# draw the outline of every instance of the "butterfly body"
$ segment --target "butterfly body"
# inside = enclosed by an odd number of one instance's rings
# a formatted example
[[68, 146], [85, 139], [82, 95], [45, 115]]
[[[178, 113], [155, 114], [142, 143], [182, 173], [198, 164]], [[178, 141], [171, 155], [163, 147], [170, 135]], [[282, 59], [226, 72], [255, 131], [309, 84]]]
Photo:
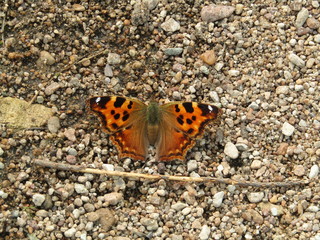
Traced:
[[188, 150], [195, 144], [195, 140], [203, 134], [204, 127], [210, 122], [217, 123], [222, 113], [221, 109], [213, 105], [193, 102], [172, 102], [162, 105], [152, 101], [148, 106], [140, 101], [135, 99], [117, 96], [107, 96], [103, 97], [93, 97], [89, 99], [87, 103], [90, 110], [100, 117], [104, 131], [108, 133], [112, 142], [116, 145], [120, 158], [129, 157], [136, 160], [145, 160], [147, 153], [147, 149], [149, 145], [154, 145], [157, 150], [157, 159], [163, 161], [168, 161], [176, 159], [183, 160]]

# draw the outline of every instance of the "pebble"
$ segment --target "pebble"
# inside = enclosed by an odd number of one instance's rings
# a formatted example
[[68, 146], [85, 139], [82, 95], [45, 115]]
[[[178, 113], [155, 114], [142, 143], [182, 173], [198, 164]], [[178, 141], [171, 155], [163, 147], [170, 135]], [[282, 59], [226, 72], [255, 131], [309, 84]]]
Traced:
[[224, 149], [224, 153], [228, 156], [233, 159], [235, 159], [239, 157], [239, 152], [235, 145], [231, 142], [227, 142]]
[[293, 127], [290, 123], [286, 122], [285, 122], [282, 127], [282, 129], [281, 129], [283, 134], [286, 136], [288, 136], [288, 137], [292, 135], [295, 129], [294, 126]]
[[89, 221], [94, 222], [98, 221], [100, 217], [98, 213], [96, 212], [91, 212], [87, 214], [87, 217]]
[[188, 207], [188, 205], [184, 203], [180, 202], [178, 202], [174, 204], [170, 207], [173, 209], [177, 211], [179, 211], [185, 208], [186, 207]]
[[37, 206], [41, 206], [44, 202], [46, 197], [44, 196], [46, 195], [36, 193], [36, 194], [33, 195], [32, 200], [36, 207]]
[[64, 236], [68, 238], [73, 238], [77, 230], [75, 228], [71, 228], [69, 229], [64, 232]]
[[196, 160], [190, 160], [189, 162], [188, 160], [187, 167], [188, 172], [190, 172], [194, 171], [198, 168], [198, 164]]
[[107, 59], [108, 64], [113, 65], [119, 64], [121, 63], [121, 59], [119, 54], [113, 53], [109, 53]]
[[172, 18], [169, 18], [169, 19], [165, 21], [165, 22], [161, 24], [161, 27], [164, 31], [169, 32], [174, 32], [179, 30], [180, 28], [180, 24]]
[[173, 91], [172, 96], [174, 100], [180, 101], [181, 100], [181, 96], [180, 92], [176, 91]]
[[107, 77], [113, 77], [113, 72], [111, 66], [108, 64], [106, 64], [104, 70], [104, 75]]
[[244, 212], [243, 211], [242, 218], [243, 218], [247, 221], [256, 223], [257, 224], [262, 224], [263, 222], [263, 218], [256, 210], [252, 209], [249, 209]]
[[251, 167], [250, 165], [251, 169], [257, 170], [255, 169], [260, 169], [262, 165], [262, 162], [259, 160], [255, 160], [251, 163]]
[[292, 53], [290, 54], [289, 54], [288, 58], [291, 63], [301, 68], [303, 68], [305, 65], [305, 61], [300, 58], [300, 57], [293, 53]]
[[165, 55], [172, 56], [177, 56], [181, 54], [182, 54], [183, 50], [183, 48], [168, 48], [164, 50]]
[[236, 77], [240, 75], [240, 71], [238, 70], [232, 69], [228, 71], [229, 76], [234, 77]]
[[53, 65], [55, 63], [55, 59], [49, 52], [45, 51], [41, 51], [40, 54], [38, 61], [37, 59], [37, 64], [40, 68], [45, 66], [46, 65]]
[[308, 17], [306, 24], [307, 22], [307, 26], [312, 29], [316, 29], [320, 28], [320, 21], [319, 21], [313, 17], [309, 18]]
[[200, 66], [199, 70], [206, 75], [209, 75], [210, 71], [207, 67], [203, 65], [204, 66]]
[[72, 148], [69, 148], [68, 150], [68, 154], [73, 155], [71, 156], [76, 156], [78, 154], [76, 149]]
[[305, 175], [305, 169], [303, 165], [295, 165], [293, 169], [293, 172], [295, 175], [300, 177]]
[[[0, 163], [0, 170], [3, 170], [4, 169], [4, 165], [1, 161]], [[0, 157], [3, 153], [1, 155], [1, 151], [2, 149], [0, 147]]]
[[232, 15], [232, 14], [235, 10], [235, 7], [231, 6], [227, 6], [211, 4], [210, 5], [203, 7], [200, 14], [203, 21], [208, 23], [210, 22], [214, 22], [221, 19], [226, 18]]
[[1, 190], [0, 191], [0, 198], [5, 199], [8, 197], [8, 194], [5, 192]]
[[83, 184], [75, 183], [75, 184], [74, 188], [75, 186], [75, 191], [79, 194], [88, 194], [88, 190]]
[[213, 196], [212, 205], [215, 207], [220, 207], [222, 204], [224, 196], [224, 192], [220, 191], [222, 192], [218, 192]]
[[309, 13], [308, 9], [304, 8], [303, 7], [297, 15], [296, 22], [295, 21], [295, 26], [298, 28], [303, 26], [309, 15]]
[[61, 88], [61, 87], [60, 83], [56, 82], [53, 82], [45, 88], [45, 94], [50, 96], [51, 95], [60, 88]]
[[257, 203], [261, 201], [262, 201], [263, 197], [264, 197], [264, 193], [262, 192], [251, 192], [253, 193], [249, 193], [247, 197], [248, 197], [249, 202], [253, 203]]
[[276, 152], [277, 155], [285, 155], [287, 152], [287, 148], [288, 150], [289, 144], [287, 143], [280, 143], [280, 144]]
[[66, 129], [64, 132], [64, 136], [69, 140], [73, 142], [74, 142], [76, 141], [75, 130], [74, 128], [68, 128], [70, 129]]
[[213, 65], [215, 64], [217, 59], [216, 56], [215, 51], [213, 50], [207, 50], [207, 51], [203, 53], [200, 55], [200, 59], [205, 63], [209, 65]]
[[199, 239], [201, 240], [205, 240], [209, 239], [210, 234], [211, 232], [210, 228], [206, 225], [203, 225], [201, 229], [201, 231], [199, 235]]
[[310, 170], [309, 177], [311, 179], [317, 177], [319, 174], [319, 166], [317, 165], [313, 165]]
[[209, 93], [209, 97], [210, 97], [212, 101], [216, 102], [220, 102], [220, 99], [218, 93], [215, 91], [210, 91]]
[[288, 94], [289, 92], [289, 87], [287, 86], [278, 86], [276, 89], [276, 94]]
[[112, 192], [112, 193], [105, 194], [104, 197], [105, 202], [109, 204], [110, 205], [116, 205], [123, 200], [123, 194], [121, 193], [116, 192]]

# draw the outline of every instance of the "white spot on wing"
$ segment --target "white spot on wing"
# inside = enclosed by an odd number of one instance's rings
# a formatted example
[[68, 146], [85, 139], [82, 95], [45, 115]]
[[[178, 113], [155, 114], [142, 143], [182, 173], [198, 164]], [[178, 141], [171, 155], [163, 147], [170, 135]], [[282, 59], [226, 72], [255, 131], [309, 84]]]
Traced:
[[209, 105], [208, 108], [211, 113], [213, 110], [212, 106]]
[[99, 98], [96, 98], [96, 103], [99, 103], [101, 101], [101, 97], [97, 97]]

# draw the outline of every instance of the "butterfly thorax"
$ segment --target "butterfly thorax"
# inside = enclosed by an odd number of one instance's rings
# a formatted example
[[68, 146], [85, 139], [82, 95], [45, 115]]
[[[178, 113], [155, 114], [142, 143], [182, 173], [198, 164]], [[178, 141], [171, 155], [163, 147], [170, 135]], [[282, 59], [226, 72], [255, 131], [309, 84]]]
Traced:
[[161, 118], [161, 114], [159, 106], [156, 102], [152, 102], [148, 105], [147, 112], [147, 131], [148, 139], [150, 144], [153, 145], [157, 142], [159, 134], [159, 125]]

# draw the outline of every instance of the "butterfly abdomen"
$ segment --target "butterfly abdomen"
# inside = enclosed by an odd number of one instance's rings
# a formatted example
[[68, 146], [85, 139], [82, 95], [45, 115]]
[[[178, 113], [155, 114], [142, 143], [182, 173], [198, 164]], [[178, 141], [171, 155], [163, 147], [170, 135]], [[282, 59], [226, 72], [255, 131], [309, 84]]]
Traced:
[[148, 139], [150, 144], [153, 145], [157, 142], [159, 134], [159, 127], [162, 115], [158, 104], [154, 102], [152, 102], [148, 105], [147, 112], [147, 131]]

